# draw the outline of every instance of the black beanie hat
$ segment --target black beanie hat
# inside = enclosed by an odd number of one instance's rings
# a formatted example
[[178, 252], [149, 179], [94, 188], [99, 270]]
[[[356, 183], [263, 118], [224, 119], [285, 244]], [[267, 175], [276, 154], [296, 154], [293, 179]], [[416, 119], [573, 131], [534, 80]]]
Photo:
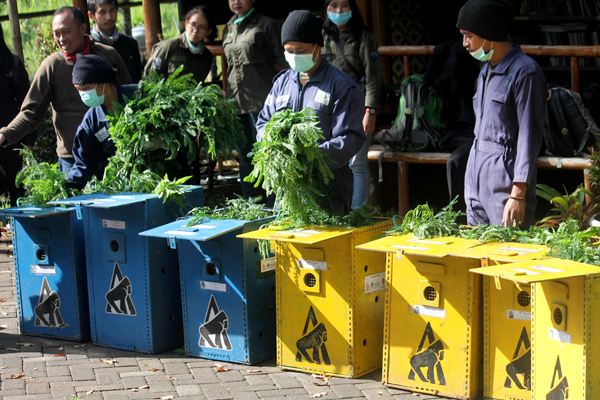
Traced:
[[305, 43], [316, 44], [321, 47], [325, 44], [323, 42], [322, 27], [324, 22], [322, 18], [318, 17], [309, 11], [307, 10], [295, 10], [289, 14], [282, 27], [281, 35], [282, 45], [290, 41], [295, 41]]
[[72, 76], [72, 83], [75, 84], [82, 85], [94, 83], [115, 83], [117, 76], [117, 70], [111, 67], [107, 61], [103, 57], [93, 54], [85, 55], [77, 54], [77, 61], [73, 69]]
[[457, 28], [466, 30], [477, 35], [486, 40], [500, 42], [509, 40], [509, 25], [513, 18], [514, 6], [509, 0], [469, 0], [460, 10], [458, 15]]

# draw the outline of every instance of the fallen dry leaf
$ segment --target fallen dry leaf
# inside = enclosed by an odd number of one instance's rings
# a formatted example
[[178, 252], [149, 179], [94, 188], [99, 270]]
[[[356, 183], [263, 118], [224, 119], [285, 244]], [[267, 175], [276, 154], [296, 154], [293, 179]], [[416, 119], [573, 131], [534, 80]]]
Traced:
[[413, 392], [412, 395], [413, 396], [420, 396], [420, 393]]
[[4, 366], [0, 367], [0, 369], [6, 369], [7, 367], [8, 366]]
[[85, 344], [81, 344], [79, 345], [74, 345], [71, 347], [76, 348], [81, 348], [85, 346]]
[[64, 349], [64, 346], [61, 346], [57, 349], [60, 351], [64, 351], [65, 347]]
[[326, 381], [322, 382], [314, 382], [314, 385], [317, 386], [327, 386], [330, 384]]
[[61, 357], [66, 356], [66, 354], [55, 354], [54, 357]]
[[27, 378], [23, 378], [24, 383], [25, 382], [29, 382], [34, 380], [34, 379], [30, 377], [25, 377]]
[[102, 363], [109, 364], [113, 364], [118, 363], [118, 361], [113, 359], [99, 359]]
[[1, 312], [1, 314], [6, 316], [7, 315], [9, 314], [6, 312]]
[[94, 389], [92, 389], [88, 391], [87, 390], [86, 395], [91, 395], [94, 391]]
[[16, 343], [16, 345], [24, 347], [31, 347], [36, 345], [32, 343], [31, 343]]
[[38, 370], [38, 368], [34, 368], [34, 370]]
[[9, 379], [17, 379], [21, 377], [23, 374], [24, 376], [24, 372], [21, 372], [17, 374], [12, 374]]
[[6, 302], [9, 300], [5, 299], [0, 299], [0, 303]]
[[173, 376], [167, 376], [168, 379], [173, 381], [176, 380], [177, 380], [177, 378]]
[[227, 368], [220, 364], [216, 363], [215, 365], [217, 368], [217, 372], [224, 372], [232, 370], [229, 368]]
[[0, 329], [8, 329], [8, 325], [4, 324], [5, 325], [0, 325]]
[[310, 396], [308, 397], [310, 398], [319, 398], [327, 395], [327, 392], [322, 392], [314, 394]]
[[11, 273], [11, 271], [7, 270], [3, 271], [0, 271], [0, 273]]
[[262, 370], [247, 370], [248, 373], [258, 373], [262, 372]]
[[18, 348], [6, 348], [6, 350], [13, 351], [20, 351], [20, 349]]
[[383, 395], [383, 392], [379, 391], [376, 393], [379, 395]]
[[154, 372], [159, 371], [161, 370], [157, 368], [153, 368], [149, 371]]
[[171, 395], [167, 396], [163, 396], [158, 399], [160, 400], [171, 400], [175, 398]]

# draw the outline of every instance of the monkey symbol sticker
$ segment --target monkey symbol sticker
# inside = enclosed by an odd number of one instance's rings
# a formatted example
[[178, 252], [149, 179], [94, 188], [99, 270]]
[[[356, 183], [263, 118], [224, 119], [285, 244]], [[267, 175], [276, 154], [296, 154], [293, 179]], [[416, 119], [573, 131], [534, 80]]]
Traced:
[[124, 277], [117, 262], [115, 262], [111, 280], [110, 288], [105, 297], [107, 301], [106, 309], [106, 313], [134, 316], [137, 314], [131, 297], [132, 291], [132, 286], [128, 277]]
[[551, 389], [546, 396], [546, 400], [565, 400], [569, 398], [568, 394], [569, 392], [569, 385], [566, 376], [563, 376], [560, 361], [560, 359], [557, 355], [557, 358], [553, 374], [551, 385]]
[[[297, 350], [296, 359], [297, 362], [302, 362], [302, 357], [304, 357], [308, 363], [312, 363], [321, 364], [321, 355], [325, 365], [330, 365], [331, 363], [327, 350], [325, 342], [327, 341], [327, 331], [324, 323], [318, 323], [313, 307], [311, 306], [309, 310], [302, 334], [302, 336], [296, 343]], [[312, 349], [312, 359], [308, 353], [308, 349]], [[312, 324], [312, 330], [308, 333], [309, 324]]]
[[[525, 327], [523, 327], [511, 362], [506, 367], [507, 376], [504, 387], [511, 389], [513, 382], [517, 388], [530, 391], [531, 389], [531, 346], [529, 336]], [[522, 381], [521, 383], [520, 376], [522, 376]]]
[[[434, 334], [430, 322], [428, 322], [416, 353], [410, 360], [411, 369], [409, 374], [408, 379], [415, 380], [415, 373], [424, 382], [436, 384], [435, 379], [436, 372], [439, 385], [446, 385], [445, 378], [441, 363], [444, 358], [444, 346], [441, 340], [435, 340]], [[426, 378], [420, 368], [427, 368], [427, 376]], [[429, 343], [428, 348], [424, 348], [426, 338]]]
[[36, 326], [52, 328], [61, 328], [66, 326], [59, 310], [60, 306], [60, 299], [57, 292], [52, 290], [46, 278], [44, 276], [37, 306], [34, 308], [35, 320], [34, 325]]
[[204, 321], [204, 324], [199, 327], [200, 339], [198, 345], [201, 347], [205, 347], [230, 351], [232, 347], [227, 331], [228, 327], [228, 318], [225, 312], [219, 309], [218, 305], [213, 295], [211, 296]]

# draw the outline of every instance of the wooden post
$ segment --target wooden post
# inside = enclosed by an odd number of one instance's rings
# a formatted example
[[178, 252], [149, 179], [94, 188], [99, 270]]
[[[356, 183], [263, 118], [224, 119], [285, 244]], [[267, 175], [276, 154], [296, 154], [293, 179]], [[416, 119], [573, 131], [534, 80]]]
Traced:
[[86, 0], [73, 0], [73, 6], [79, 8], [82, 12], [84, 15], [84, 21], [87, 25], [87, 32], [89, 35], [90, 31], [90, 24], [88, 15], [87, 2]]
[[22, 39], [20, 31], [20, 25], [18, 13], [18, 8], [16, 0], [7, 0], [8, 10], [8, 14], [9, 18], [13, 49], [13, 53], [17, 55], [23, 63], [25, 62], [22, 44]]
[[162, 31], [160, 13], [160, 5], [159, 0], [142, 0], [143, 8], [145, 32], [146, 48], [146, 55], [149, 56], [152, 48], [159, 40], [162, 40]]
[[365, 0], [357, 0], [356, 3], [357, 3], [358, 9], [364, 21], [365, 25], [367, 25], [372, 31], [373, 29], [373, 21], [372, 14], [371, 1]]

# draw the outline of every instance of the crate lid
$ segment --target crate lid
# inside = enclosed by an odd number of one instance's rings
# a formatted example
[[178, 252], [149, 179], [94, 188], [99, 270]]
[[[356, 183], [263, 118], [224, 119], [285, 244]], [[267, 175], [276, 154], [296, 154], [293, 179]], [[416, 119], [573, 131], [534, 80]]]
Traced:
[[480, 244], [476, 246], [460, 250], [456, 255], [469, 258], [486, 258], [497, 261], [506, 262], [514, 262], [525, 261], [535, 259], [546, 258], [549, 251], [549, 247], [542, 245], [526, 244], [510, 242], [501, 242], [499, 243], [494, 243]]
[[271, 227], [257, 230], [238, 235], [237, 237], [242, 238], [269, 240], [307, 244], [313, 244], [345, 235], [351, 234], [356, 228], [342, 227], [308, 226], [300, 229], [288, 230], [283, 230], [277, 227]]
[[4, 209], [0, 209], [0, 215], [7, 217], [26, 218], [39, 218], [51, 215], [56, 215], [61, 214], [70, 213], [75, 209], [72, 207], [59, 207], [48, 205], [30, 206], [32, 205], [25, 205]]
[[116, 194], [95, 193], [91, 194], [87, 194], [62, 200], [49, 202], [49, 204], [56, 205], [83, 205], [87, 207], [106, 208], [118, 207], [131, 204], [142, 202], [148, 199], [158, 198], [157, 194], [137, 193], [120, 193]]
[[358, 249], [392, 253], [399, 252], [416, 255], [429, 255], [435, 257], [443, 257], [454, 253], [461, 249], [469, 248], [479, 243], [475, 240], [452, 237], [444, 237], [429, 239], [418, 239], [412, 234], [398, 236], [389, 236], [359, 245]]
[[600, 267], [574, 261], [555, 258], [547, 258], [539, 260], [532, 260], [514, 263], [497, 265], [470, 269], [471, 272], [504, 279], [521, 283], [531, 283], [556, 280], [580, 276], [596, 274], [600, 274]]
[[205, 218], [201, 223], [188, 227], [187, 225], [191, 218], [187, 218], [174, 221], [170, 223], [139, 233], [139, 235], [152, 237], [167, 238], [186, 239], [198, 241], [207, 241], [242, 227], [248, 222], [244, 220], [228, 219], [221, 220]]

